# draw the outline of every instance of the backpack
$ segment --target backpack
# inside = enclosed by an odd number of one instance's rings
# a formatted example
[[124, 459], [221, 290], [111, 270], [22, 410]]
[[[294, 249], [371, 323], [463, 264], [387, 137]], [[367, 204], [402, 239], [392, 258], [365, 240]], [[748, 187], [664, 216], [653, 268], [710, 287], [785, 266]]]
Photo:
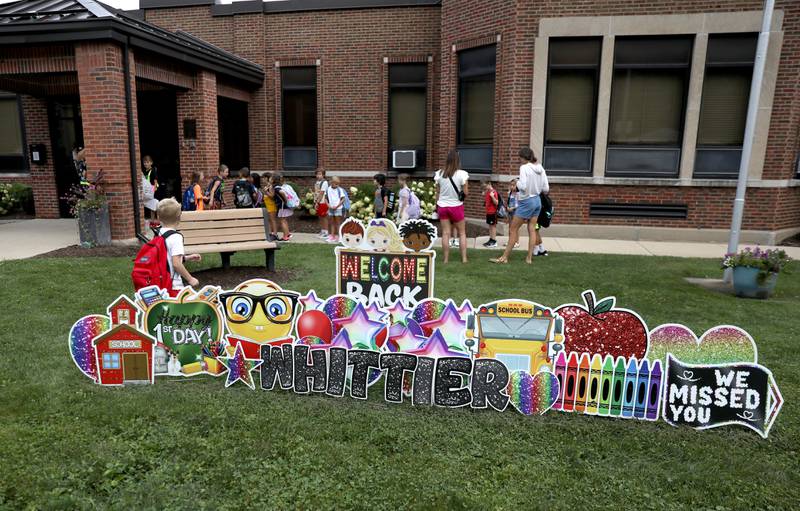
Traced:
[[165, 241], [169, 237], [174, 234], [180, 234], [173, 230], [167, 233], [163, 236], [159, 234], [155, 236], [141, 247], [135, 259], [131, 276], [134, 287], [136, 291], [144, 287], [153, 285], [171, 292], [172, 290], [172, 275], [169, 268], [168, 256], [168, 252]]
[[257, 189], [256, 194], [256, 198], [253, 207], [258, 208], [263, 207], [264, 203], [264, 195], [262, 191]]
[[293, 189], [289, 184], [284, 184], [281, 189], [284, 193], [286, 197], [286, 208], [293, 209], [299, 207], [300, 203], [299, 199], [297, 195]]
[[409, 195], [408, 206], [408, 217], [412, 219], [420, 218], [419, 217], [421, 213], [420, 203], [419, 199], [413, 190], [411, 190]]
[[249, 207], [253, 207], [253, 200], [249, 183], [243, 180], [239, 180], [233, 185], [234, 205], [238, 208]]
[[[388, 214], [394, 211], [396, 200], [396, 196], [394, 192], [390, 190], [386, 189], [387, 205], [386, 210]], [[383, 190], [382, 193], [383, 196]]]
[[192, 211], [196, 210], [196, 199], [194, 191], [194, 185], [190, 184], [184, 192], [182, 198], [182, 211]]
[[218, 176], [214, 176], [208, 185], [206, 191], [205, 195], [210, 198], [212, 193], [213, 188], [215, 183], [219, 182], [220, 184], [214, 194], [214, 201], [222, 201], [222, 194], [224, 182], [223, 179]]
[[542, 207], [539, 215], [537, 221], [540, 227], [546, 228], [550, 226], [554, 212], [554, 207], [552, 201], [547, 194], [542, 193], [540, 195]]
[[343, 210], [346, 212], [350, 210], [351, 208], [351, 203], [349, 195], [346, 190], [343, 189], [345, 188], [342, 188], [344, 195]]
[[496, 214], [497, 218], [504, 219], [508, 217], [508, 212], [504, 201], [502, 195], [498, 194], [498, 201]]

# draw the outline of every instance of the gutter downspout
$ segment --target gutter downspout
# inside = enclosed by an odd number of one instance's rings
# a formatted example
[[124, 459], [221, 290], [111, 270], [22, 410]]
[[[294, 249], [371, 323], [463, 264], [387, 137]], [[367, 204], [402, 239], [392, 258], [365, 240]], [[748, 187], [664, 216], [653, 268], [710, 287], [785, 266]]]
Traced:
[[138, 189], [138, 181], [137, 164], [138, 160], [136, 156], [134, 129], [132, 106], [132, 99], [129, 52], [129, 43], [130, 37], [127, 36], [124, 45], [123, 62], [125, 85], [125, 96], [127, 120], [129, 152], [131, 179], [131, 186], [136, 238], [143, 242], [147, 242], [147, 239], [141, 231], [141, 225], [140, 207]]
[[[771, 23], [774, 7], [774, 0], [765, 0], [763, 9], [762, 24], [757, 45], [749, 99], [743, 145], [729, 238], [727, 253], [734, 253], [738, 251], [741, 227], [743, 217], [750, 159], [755, 133], [755, 128], [761, 94], [762, 82], [771, 28]], [[726, 267], [723, 279], [726, 283], [732, 283], [733, 270]]]

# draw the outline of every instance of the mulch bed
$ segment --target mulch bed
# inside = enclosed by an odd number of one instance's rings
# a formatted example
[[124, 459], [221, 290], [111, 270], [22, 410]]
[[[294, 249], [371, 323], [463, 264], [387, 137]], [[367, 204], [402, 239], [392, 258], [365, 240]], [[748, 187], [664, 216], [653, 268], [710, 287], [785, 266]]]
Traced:
[[108, 246], [89, 248], [84, 248], [78, 245], [73, 245], [35, 256], [34, 258], [57, 258], [80, 257], [128, 257], [132, 259], [135, 257], [139, 249], [139, 245], [131, 246], [112, 245]]
[[788, 246], [795, 247], [800, 246], [800, 234], [798, 234], [790, 238], [786, 239], [779, 244], [782, 246]]
[[[307, 216], [299, 216], [296, 214], [289, 219], [291, 232], [312, 233], [319, 233], [319, 222], [317, 217]], [[471, 223], [467, 223], [467, 237], [473, 238], [480, 236], [486, 236], [488, 233], [488, 225], [475, 225]], [[440, 231], [441, 229], [438, 220], [432, 222]]]

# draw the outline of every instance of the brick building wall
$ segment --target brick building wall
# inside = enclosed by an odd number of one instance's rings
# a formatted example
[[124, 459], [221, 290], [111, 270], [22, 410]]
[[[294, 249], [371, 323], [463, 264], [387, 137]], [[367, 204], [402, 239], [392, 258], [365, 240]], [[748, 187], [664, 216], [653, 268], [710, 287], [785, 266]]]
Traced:
[[[217, 124], [217, 84], [215, 74], [201, 69], [196, 76], [194, 89], [177, 93], [177, 113], [179, 121], [178, 132], [181, 178], [184, 189], [190, 182], [192, 172], [201, 172], [209, 179], [211, 172], [219, 165], [219, 144]], [[194, 120], [196, 124], [196, 139], [192, 140], [186, 139], [182, 124], [183, 120]]]

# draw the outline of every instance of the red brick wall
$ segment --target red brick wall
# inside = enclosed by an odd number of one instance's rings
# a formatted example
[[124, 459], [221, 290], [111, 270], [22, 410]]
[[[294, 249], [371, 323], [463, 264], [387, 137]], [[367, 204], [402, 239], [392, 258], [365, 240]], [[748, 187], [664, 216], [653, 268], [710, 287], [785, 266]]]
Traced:
[[[108, 195], [111, 218], [112, 239], [129, 239], [135, 236], [129, 148], [122, 49], [117, 45], [109, 43], [78, 43], [76, 47], [76, 60], [80, 93], [83, 133], [90, 176], [99, 171], [104, 170], [104, 187]], [[138, 123], [136, 119], [134, 63], [131, 57], [131, 91], [133, 104], [134, 128]]]
[[[177, 93], [177, 104], [180, 162], [181, 169], [182, 189], [189, 185], [191, 172], [203, 172], [206, 178], [215, 175], [219, 162], [219, 150], [217, 110], [217, 97], [216, 76], [208, 71], [202, 70], [197, 73], [195, 89]], [[195, 119], [197, 129], [197, 140], [184, 139], [183, 122], [187, 119]]]

